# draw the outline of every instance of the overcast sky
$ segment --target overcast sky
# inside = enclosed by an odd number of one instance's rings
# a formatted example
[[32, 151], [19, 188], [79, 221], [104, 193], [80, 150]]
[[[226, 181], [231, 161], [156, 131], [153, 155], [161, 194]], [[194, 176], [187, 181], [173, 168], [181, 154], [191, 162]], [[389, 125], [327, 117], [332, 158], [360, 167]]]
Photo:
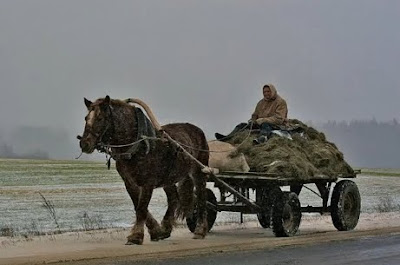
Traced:
[[72, 137], [83, 132], [85, 109], [83, 96], [93, 100], [107, 94], [114, 98], [140, 98], [149, 104], [162, 124], [181, 121], [194, 123], [211, 135], [216, 131], [227, 133], [239, 122], [248, 120], [257, 102], [262, 96], [261, 88], [264, 83], [275, 83], [279, 94], [288, 101], [289, 117], [309, 121], [368, 119], [374, 118], [385, 121], [400, 117], [400, 1], [394, 0], [270, 1], [201, 0], [197, 1], [181, 0], [140, 1], [104, 0], [32, 1], [0, 0], [0, 126], [9, 128], [18, 125], [65, 127]]

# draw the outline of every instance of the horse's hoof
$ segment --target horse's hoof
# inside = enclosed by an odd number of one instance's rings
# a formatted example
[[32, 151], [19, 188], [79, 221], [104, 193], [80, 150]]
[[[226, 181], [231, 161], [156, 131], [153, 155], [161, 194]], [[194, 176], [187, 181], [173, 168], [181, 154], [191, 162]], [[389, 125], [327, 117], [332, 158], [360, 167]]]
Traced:
[[128, 236], [127, 239], [127, 243], [124, 245], [142, 245], [143, 243], [143, 237]]
[[158, 234], [154, 235], [150, 235], [151, 242], [152, 241], [157, 241], [165, 239], [170, 237], [171, 233], [165, 232], [161, 232]]
[[194, 234], [193, 239], [204, 239], [205, 237], [205, 235], [198, 234]]
[[156, 236], [150, 236], [150, 240], [155, 242], [160, 240], [161, 239], [158, 235]]
[[169, 238], [171, 235], [170, 231], [169, 233], [167, 232], [163, 232], [165, 233], [161, 233], [160, 238], [161, 240]]
[[143, 244], [143, 240], [139, 239], [135, 239], [133, 240], [129, 240], [124, 244], [127, 245], [141, 245]]

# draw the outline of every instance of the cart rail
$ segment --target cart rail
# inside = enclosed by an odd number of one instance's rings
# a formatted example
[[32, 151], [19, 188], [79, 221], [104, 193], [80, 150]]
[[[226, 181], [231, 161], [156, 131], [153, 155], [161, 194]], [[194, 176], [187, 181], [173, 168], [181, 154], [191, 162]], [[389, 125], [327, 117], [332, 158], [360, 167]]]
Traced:
[[[214, 176], [221, 180], [227, 181], [232, 184], [243, 185], [243, 187], [258, 187], [264, 184], [273, 184], [281, 186], [284, 186], [296, 184], [307, 184], [321, 182], [336, 182], [340, 178], [356, 178], [357, 174], [362, 172], [359, 170], [355, 170], [353, 175], [339, 173], [334, 176], [319, 175], [308, 178], [282, 177], [277, 174], [272, 173], [254, 172], [244, 172], [228, 171], [220, 172]], [[210, 182], [217, 182], [214, 178], [210, 178]]]

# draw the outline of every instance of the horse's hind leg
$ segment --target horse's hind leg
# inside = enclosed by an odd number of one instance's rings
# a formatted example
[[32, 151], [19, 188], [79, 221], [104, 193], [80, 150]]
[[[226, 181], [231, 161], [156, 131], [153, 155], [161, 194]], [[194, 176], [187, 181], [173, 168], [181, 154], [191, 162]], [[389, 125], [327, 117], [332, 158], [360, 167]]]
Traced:
[[136, 222], [131, 231], [131, 234], [127, 237], [128, 241], [127, 244], [136, 244], [140, 245], [143, 244], [144, 232], [144, 225], [146, 221], [148, 214], [149, 214], [148, 209], [149, 202], [150, 202], [153, 191], [153, 187], [149, 187], [145, 186], [141, 187], [141, 191], [140, 195], [139, 202], [136, 208]]
[[170, 185], [172, 186], [164, 187], [164, 190], [167, 196], [168, 203], [168, 207], [161, 224], [162, 229], [162, 233], [160, 239], [164, 239], [170, 237], [171, 231], [172, 233], [173, 226], [175, 223], [175, 214], [177, 210], [179, 199], [176, 186], [174, 185]]
[[201, 172], [197, 172], [194, 177], [194, 181], [196, 189], [196, 200], [198, 212], [198, 217], [196, 227], [194, 233], [194, 239], [202, 239], [206, 236], [208, 229], [207, 217], [206, 204], [206, 176], [205, 174]]

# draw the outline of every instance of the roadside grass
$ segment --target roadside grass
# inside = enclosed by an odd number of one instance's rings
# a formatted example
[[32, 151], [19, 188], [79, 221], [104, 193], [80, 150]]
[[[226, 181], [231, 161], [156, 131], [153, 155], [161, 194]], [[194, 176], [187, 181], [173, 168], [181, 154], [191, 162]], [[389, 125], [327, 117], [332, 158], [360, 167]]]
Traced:
[[[30, 224], [26, 226], [22, 227], [18, 227], [12, 224], [0, 224], [0, 237], [6, 237], [11, 238], [22, 237], [29, 241], [33, 236], [53, 236], [64, 233], [69, 232], [85, 232], [97, 230], [104, 230], [112, 228], [118, 228], [111, 224], [107, 224], [103, 219], [103, 216], [99, 214], [90, 214], [85, 210], [82, 215], [78, 217], [77, 223], [81, 224], [82, 228], [78, 229], [74, 229], [70, 227], [62, 227], [54, 203], [50, 199], [46, 198], [43, 194], [39, 192], [39, 194], [42, 200], [42, 207], [47, 211], [50, 221], [54, 223], [56, 229], [43, 229], [41, 225], [35, 220], [32, 220]], [[50, 222], [42, 220], [47, 224]]]
[[14, 228], [10, 225], [4, 225], [0, 227], [0, 236], [3, 237], [11, 237], [11, 238], [16, 236], [17, 234]]
[[400, 204], [397, 204], [394, 199], [393, 197], [389, 196], [379, 197], [379, 201], [377, 204], [374, 208], [375, 211], [379, 213], [392, 212], [400, 211]]
[[21, 236], [25, 238], [26, 239], [30, 238], [34, 236], [40, 236], [45, 235], [50, 233], [48, 233], [43, 232], [43, 230], [38, 225], [36, 221], [32, 221], [30, 225], [23, 228], [16, 227], [10, 224], [2, 225], [0, 225], [0, 237], [7, 237], [12, 238]]
[[[65, 233], [74, 232], [86, 232], [111, 229], [118, 229], [122, 230], [127, 229], [114, 226], [112, 224], [108, 224], [103, 220], [101, 215], [90, 215], [85, 211], [82, 216], [81, 215], [77, 221], [83, 226], [79, 229], [65, 228], [58, 225], [55, 229], [43, 229], [42, 227], [37, 221], [33, 220], [29, 226], [21, 227], [17, 227], [10, 224], [0, 224], [0, 237], [15, 238], [22, 237], [28, 240], [29, 239], [35, 236], [53, 236]], [[51, 216], [53, 223], [55, 220]]]
[[84, 231], [99, 230], [110, 228], [112, 226], [108, 226], [104, 221], [102, 215], [97, 214], [93, 215], [88, 214], [88, 212], [84, 211], [80, 220], [81, 220], [81, 224]]
[[41, 197], [43, 201], [43, 205], [42, 206], [46, 209], [49, 214], [51, 218], [54, 222], [59, 233], [61, 233], [60, 226], [58, 220], [59, 219], [56, 212], [54, 205], [54, 203], [50, 200], [46, 199], [43, 194], [39, 192], [39, 194]]

